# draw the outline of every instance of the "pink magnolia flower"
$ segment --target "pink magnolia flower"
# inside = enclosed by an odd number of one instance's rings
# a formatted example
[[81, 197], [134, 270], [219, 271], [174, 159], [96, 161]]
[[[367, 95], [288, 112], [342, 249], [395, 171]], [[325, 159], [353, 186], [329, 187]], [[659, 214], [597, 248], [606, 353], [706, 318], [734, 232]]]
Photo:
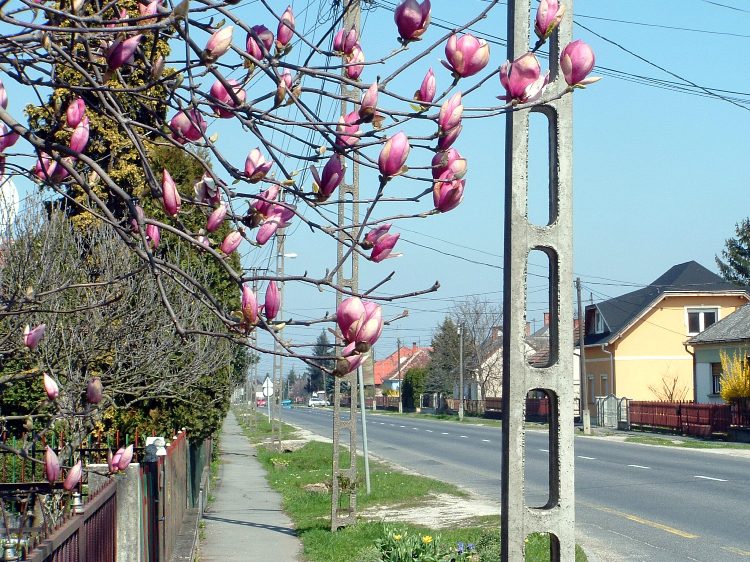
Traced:
[[[214, 112], [221, 118], [230, 118], [235, 115], [231, 110], [224, 107], [232, 108], [236, 108], [237, 106], [230, 92], [218, 79], [212, 86], [209, 92], [212, 98], [213, 98], [222, 105], [214, 104], [211, 106]], [[235, 95], [240, 104], [244, 103], [246, 99], [246, 92], [236, 80], [229, 78], [226, 82]]]
[[111, 449], [108, 448], [107, 453], [107, 461], [109, 472], [113, 474], [119, 471], [118, 463], [124, 449], [119, 449], [113, 456]]
[[344, 170], [340, 156], [334, 154], [327, 162], [322, 171], [322, 176], [319, 175], [315, 165], [311, 166], [310, 170], [315, 182], [314, 190], [318, 201], [325, 201], [330, 197], [343, 180], [344, 176]]
[[437, 146], [438, 150], [443, 151], [447, 149], [454, 144], [460, 134], [462, 130], [462, 124], [451, 129], [445, 133], [439, 136]]
[[286, 51], [287, 46], [294, 37], [295, 22], [292, 7], [288, 5], [285, 11], [282, 15], [277, 30], [276, 48], [280, 52]]
[[57, 382], [51, 377], [47, 373], [43, 373], [43, 382], [45, 390], [47, 396], [50, 401], [54, 401], [58, 397], [59, 393], [59, 388]]
[[145, 213], [143, 209], [139, 204], [135, 204], [135, 215], [130, 221], [130, 231], [135, 234], [139, 233], [140, 228], [140, 224], [142, 224], [145, 219]]
[[455, 179], [451, 171], [447, 169], [438, 179], [433, 186], [433, 202], [436, 210], [440, 212], [446, 212], [451, 210], [458, 206], [462, 200], [465, 183], [464, 179]]
[[100, 377], [94, 376], [88, 381], [86, 393], [87, 401], [92, 404], [98, 404], [102, 400], [103, 394], [103, 386]]
[[380, 153], [378, 161], [378, 166], [381, 174], [385, 177], [391, 177], [400, 173], [405, 164], [407, 158], [410, 151], [410, 145], [407, 136], [402, 131], [387, 140]]
[[470, 34], [466, 34], [459, 38], [454, 33], [449, 39], [445, 48], [445, 52], [448, 62], [442, 61], [443, 65], [450, 70], [456, 75], [464, 78], [477, 74], [486, 66], [489, 61], [489, 46], [485, 40], [480, 40]]
[[7, 109], [8, 103], [7, 91], [6, 90], [1, 80], [0, 82], [0, 105], [3, 109]]
[[576, 40], [567, 45], [561, 54], [560, 61], [560, 67], [568, 85], [582, 87], [593, 83], [601, 79], [601, 77], [587, 77], [589, 73], [593, 70], [595, 63], [595, 56], [593, 51], [590, 46], [581, 40]]
[[222, 243], [219, 248], [226, 256], [234, 252], [239, 246], [242, 240], [242, 234], [236, 230], [229, 233], [224, 239]]
[[80, 459], [69, 471], [63, 483], [63, 488], [67, 491], [73, 491], [78, 485], [81, 479], [82, 475], [82, 463]]
[[445, 171], [450, 171], [455, 179], [461, 179], [465, 175], [467, 166], [466, 161], [455, 148], [450, 148], [446, 151], [437, 152], [432, 159], [432, 173], [433, 179], [438, 179]]
[[258, 304], [256, 295], [248, 285], [243, 285], [241, 293], [241, 311], [246, 322], [251, 325], [256, 325], [258, 322]]
[[400, 233], [394, 234], [385, 234], [379, 237], [375, 243], [369, 259], [377, 264], [387, 258], [393, 257], [397, 257], [401, 254], [392, 254], [392, 251], [400, 236]]
[[373, 229], [366, 235], [361, 243], [362, 248], [366, 250], [373, 248], [378, 239], [387, 234], [390, 229], [392, 225], [390, 223], [380, 225]]
[[277, 185], [272, 185], [269, 189], [259, 194], [257, 199], [251, 205], [253, 212], [262, 218], [264, 218], [272, 213], [271, 211], [278, 196], [281, 188]]
[[[248, 34], [246, 44], [246, 52], [255, 59], [261, 61], [264, 57], [264, 52], [269, 53], [274, 41], [273, 33], [263, 25], [256, 25], [251, 28], [252, 32]], [[253, 35], [253, 33], [260, 39], [260, 46], [258, 42]], [[264, 48], [261, 49], [261, 44]]]
[[354, 48], [358, 43], [358, 31], [353, 27], [347, 32], [343, 29], [339, 30], [334, 37], [333, 42], [333, 47], [334, 51], [340, 52], [350, 56]]
[[363, 301], [357, 297], [349, 297], [340, 304], [337, 310], [337, 323], [345, 343], [361, 344], [367, 348], [375, 343], [382, 332], [383, 324], [381, 307], [372, 301]]
[[70, 143], [70, 149], [78, 153], [82, 153], [88, 144], [90, 131], [89, 118], [84, 115], [80, 122], [79, 122], [71, 136]]
[[23, 334], [23, 342], [26, 347], [31, 350], [35, 349], [45, 335], [46, 328], [46, 324], [42, 323], [32, 329], [26, 324]]
[[207, 43], [204, 49], [202, 58], [206, 62], [211, 62], [215, 61], [227, 52], [231, 46], [233, 31], [233, 26], [226, 26], [212, 34]]
[[504, 100], [521, 103], [533, 103], [541, 97], [549, 80], [549, 73], [542, 75], [540, 64], [533, 53], [528, 52], [511, 63], [507, 61], [500, 67], [500, 80], [507, 93]]
[[49, 483], [52, 484], [57, 481], [60, 475], [61, 471], [59, 460], [55, 452], [47, 445], [45, 452], [44, 459], [44, 466], [45, 476]]
[[345, 73], [348, 78], [352, 80], [357, 80], [363, 72], [364, 68], [365, 57], [360, 45], [358, 44], [353, 47], [350, 54], [347, 55], [345, 60], [347, 64], [345, 68]]
[[[138, 2], [138, 8], [140, 16], [154, 16], [158, 13], [158, 8], [162, 5], [161, 0], [152, 0], [152, 1], [145, 3]], [[142, 25], [150, 23], [155, 20], [152, 18], [138, 22]], [[121, 19], [125, 19], [128, 17], [126, 11], [123, 16], [121, 12]]]
[[431, 103], [435, 97], [436, 91], [436, 80], [432, 68], [430, 68], [423, 79], [420, 88], [414, 93], [414, 100], [424, 103]]
[[277, 285], [275, 281], [271, 281], [266, 289], [264, 305], [264, 312], [267, 319], [271, 321], [276, 317], [280, 309], [281, 300], [280, 299], [280, 293]]
[[169, 127], [173, 133], [172, 138], [178, 143], [183, 144], [188, 141], [194, 142], [200, 140], [207, 126], [200, 111], [196, 109], [186, 111], [180, 111], [174, 116], [170, 122]]
[[200, 181], [194, 184], [194, 191], [199, 202], [214, 206], [221, 203], [221, 191], [214, 178], [209, 175], [204, 173]]
[[443, 103], [440, 110], [438, 118], [438, 126], [441, 132], [447, 132], [461, 124], [463, 109], [461, 92], [458, 92]]
[[421, 4], [416, 0], [405, 0], [394, 10], [394, 18], [401, 40], [408, 41], [420, 40], [427, 28], [430, 22], [430, 0], [426, 0]]
[[158, 226], [152, 224], [148, 224], [145, 229], [145, 233], [147, 241], [153, 250], [157, 249], [160, 243], [160, 230]]
[[14, 131], [9, 129], [5, 124], [2, 124], [2, 127], [0, 127], [0, 152], [2, 152], [8, 148], [12, 147], [16, 143], [19, 138], [19, 134]]
[[181, 198], [175, 183], [168, 171], [163, 168], [162, 185], [162, 202], [165, 212], [169, 215], [174, 217], [179, 213], [181, 206]]
[[352, 111], [344, 117], [340, 117], [336, 132], [337, 134], [335, 143], [337, 147], [342, 148], [350, 147], [356, 145], [359, 141], [358, 132], [359, 134], [359, 116], [357, 111]]
[[[69, 174], [67, 170], [56, 160], [46, 153], [41, 153], [39, 158], [35, 166], [34, 175], [41, 180], [53, 182], [60, 182], [67, 178]], [[71, 159], [63, 159], [69, 162]]]
[[560, 4], [557, 0], [541, 0], [537, 12], [535, 20], [535, 32], [540, 41], [544, 41], [551, 36], [551, 35], [558, 26], [565, 12], [565, 6]]
[[256, 242], [260, 245], [264, 245], [279, 228], [283, 228], [289, 225], [290, 219], [295, 215], [292, 209], [280, 204], [272, 204], [265, 220], [259, 229], [256, 238]]
[[332, 375], [341, 377], [346, 375], [355, 370], [363, 363], [368, 354], [366, 353], [360, 353], [352, 352], [352, 353], [337, 359], [335, 368]]
[[128, 467], [132, 460], [134, 452], [133, 443], [127, 447], [119, 449], [117, 453], [119, 454], [119, 458], [117, 460], [117, 465], [118, 470], [123, 471]]
[[280, 105], [284, 100], [286, 96], [288, 91], [291, 91], [293, 84], [293, 78], [290, 72], [286, 71], [280, 76], [274, 101], [276, 105]]
[[206, 231], [210, 233], [216, 231], [223, 223], [226, 217], [227, 213], [227, 209], [226, 205], [222, 204], [211, 213], [212, 214], [208, 217], [206, 227]]
[[245, 166], [245, 173], [251, 183], [257, 183], [265, 177], [273, 165], [273, 161], [266, 161], [258, 147], [251, 150], [246, 159]]
[[66, 113], [66, 118], [68, 126], [73, 128], [77, 127], [85, 115], [86, 107], [84, 100], [82, 98], [78, 97], [69, 104]]
[[106, 59], [108, 67], [111, 71], [116, 70], [123, 66], [123, 65], [131, 63], [143, 35], [139, 34], [124, 40], [117, 38], [111, 45], [107, 52]]
[[205, 236], [204, 235], [200, 235], [196, 237], [196, 242], [201, 246], [205, 248], [210, 248], [211, 244], [209, 239]]
[[378, 97], [378, 84], [376, 80], [366, 91], [361, 98], [360, 107], [358, 114], [363, 122], [371, 122], [376, 113]]

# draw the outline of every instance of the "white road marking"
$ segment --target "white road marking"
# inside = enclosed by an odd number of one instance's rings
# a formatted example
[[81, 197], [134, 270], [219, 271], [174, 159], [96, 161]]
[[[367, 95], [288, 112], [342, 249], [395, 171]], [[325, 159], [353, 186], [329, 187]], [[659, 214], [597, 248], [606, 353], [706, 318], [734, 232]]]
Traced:
[[468, 438], [468, 436], [462, 435], [460, 435], [460, 438]]
[[420, 429], [416, 427], [412, 427], [413, 430], [418, 430]]
[[399, 425], [400, 428], [404, 428], [407, 426], [401, 425]]
[[578, 454], [578, 458], [580, 458], [588, 460], [596, 460], [596, 458], [587, 456], [579, 455]]
[[644, 469], [651, 469], [651, 467], [644, 466], [640, 465], [630, 464], [626, 466], [635, 468]]
[[490, 440], [488, 439], [482, 439], [482, 442], [490, 442]]
[[542, 452], [549, 453], [549, 450], [547, 449], [538, 449]]
[[723, 482], [727, 482], [728, 480], [717, 478], [699, 475], [697, 475], [693, 476], [696, 478], [714, 481]]
[[443, 435], [449, 435], [449, 433], [445, 432], [440, 433]]
[[428, 432], [433, 432], [433, 430], [426, 429], [425, 431]]

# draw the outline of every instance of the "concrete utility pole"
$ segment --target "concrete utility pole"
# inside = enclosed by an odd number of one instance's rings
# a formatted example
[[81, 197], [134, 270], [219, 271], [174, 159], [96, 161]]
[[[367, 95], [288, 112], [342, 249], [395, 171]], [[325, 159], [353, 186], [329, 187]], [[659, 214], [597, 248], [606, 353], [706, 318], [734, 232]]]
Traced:
[[[273, 445], [277, 450], [281, 451], [281, 412], [283, 365], [283, 349], [278, 340], [274, 341], [273, 373], [272, 380], [274, 384], [275, 390], [273, 401], [272, 435]], [[277, 277], [284, 278], [285, 252], [285, 237], [284, 228], [277, 234], [276, 273]], [[279, 300], [279, 310], [277, 316], [278, 320], [283, 317], [283, 308], [284, 286], [283, 282], [278, 282]], [[279, 340], [283, 338], [283, 332], [279, 331], [278, 336]], [[281, 196], [283, 202], [283, 190]]]
[[403, 414], [403, 380], [401, 368], [401, 356], [400, 352], [401, 348], [401, 342], [400, 337], [397, 341], [397, 364], [399, 380], [399, 401], [398, 410], [399, 414]]
[[459, 336], [459, 408], [458, 413], [460, 421], [463, 421], [464, 413], [464, 373], [463, 356], [464, 328], [463, 324], [459, 324], [458, 328]]
[[[332, 475], [331, 514], [331, 530], [335, 531], [339, 528], [356, 523], [357, 475], [357, 418], [356, 414], [358, 397], [357, 388], [357, 375], [356, 371], [344, 377], [334, 377], [334, 395]], [[348, 249], [347, 242], [353, 244], [358, 231], [359, 209], [359, 165], [355, 159], [347, 161], [347, 172], [339, 187], [338, 224], [344, 226], [347, 217], [351, 217], [353, 228], [339, 230], [337, 249], [337, 265], [336, 282], [338, 286], [347, 288], [355, 294], [358, 290], [358, 252], [351, 252], [348, 258], [350, 265], [350, 278], [345, 275], [346, 266], [342, 262]], [[359, 33], [361, 11], [360, 0], [344, 0], [343, 5], [343, 29], [355, 28]], [[360, 90], [342, 85], [341, 115], [346, 115], [360, 99]], [[343, 419], [341, 409], [341, 380], [349, 382], [350, 394], [350, 405], [347, 417]], [[341, 432], [348, 432], [349, 448], [341, 447]], [[337, 293], [336, 299], [337, 309], [343, 299], [341, 293]], [[342, 497], [348, 497], [348, 506], [340, 507]], [[340, 458], [343, 453], [347, 457], [342, 468]]]
[[[550, 559], [554, 562], [575, 560], [575, 546], [573, 422], [573, 347], [572, 294], [569, 289], [573, 281], [572, 256], [572, 95], [567, 95], [529, 110], [510, 111], [506, 115], [505, 197], [503, 326], [506, 339], [503, 350], [503, 441], [501, 537], [503, 562], [516, 562], [524, 559], [525, 538], [533, 532], [550, 533]], [[550, 398], [549, 461], [549, 498], [543, 507], [527, 507], [524, 496], [525, 401], [529, 389], [541, 389]], [[528, 364], [524, 352], [527, 293], [526, 278], [529, 254], [533, 250], [541, 250], [549, 259], [550, 341], [550, 366], [536, 369]], [[546, 118], [548, 126], [548, 142], [544, 149], [549, 155], [549, 224], [540, 226], [529, 223], [527, 204], [528, 199], [529, 119], [532, 111]], [[508, 60], [515, 60], [529, 51], [531, 0], [508, 0]], [[546, 95], [553, 97], [566, 89], [559, 63], [561, 46], [571, 42], [573, 5], [571, 0], [566, 3], [566, 13], [557, 30], [550, 39], [549, 60], [551, 79]]]
[[580, 277], [576, 278], [578, 325], [579, 357], [579, 381], [581, 413], [584, 434], [590, 435], [591, 431], [590, 413], [588, 406], [588, 385], [585, 361], [585, 349], [584, 345], [585, 333], [585, 320], [582, 309], [581, 286]]

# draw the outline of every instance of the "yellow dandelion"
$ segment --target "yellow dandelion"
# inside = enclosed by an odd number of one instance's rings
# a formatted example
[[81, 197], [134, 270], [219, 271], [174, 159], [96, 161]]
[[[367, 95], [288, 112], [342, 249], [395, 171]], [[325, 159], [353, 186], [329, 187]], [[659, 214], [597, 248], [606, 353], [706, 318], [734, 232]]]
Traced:
[[401, 534], [397, 534], [393, 536], [393, 539], [397, 541], [401, 540], [402, 536]]
[[422, 537], [422, 541], [424, 544], [428, 544], [432, 542], [432, 537], [428, 535], [429, 536], [424, 536]]

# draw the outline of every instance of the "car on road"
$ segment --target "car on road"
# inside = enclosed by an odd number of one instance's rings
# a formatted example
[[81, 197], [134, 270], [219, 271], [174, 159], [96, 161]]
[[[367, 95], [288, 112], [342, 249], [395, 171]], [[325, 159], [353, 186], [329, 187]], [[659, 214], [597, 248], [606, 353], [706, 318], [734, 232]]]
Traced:
[[265, 407], [266, 405], [266, 399], [262, 398], [260, 398], [256, 400], [256, 407]]
[[330, 406], [330, 402], [321, 398], [317, 397], [311, 397], [308, 401], [308, 407], [325, 406]]

